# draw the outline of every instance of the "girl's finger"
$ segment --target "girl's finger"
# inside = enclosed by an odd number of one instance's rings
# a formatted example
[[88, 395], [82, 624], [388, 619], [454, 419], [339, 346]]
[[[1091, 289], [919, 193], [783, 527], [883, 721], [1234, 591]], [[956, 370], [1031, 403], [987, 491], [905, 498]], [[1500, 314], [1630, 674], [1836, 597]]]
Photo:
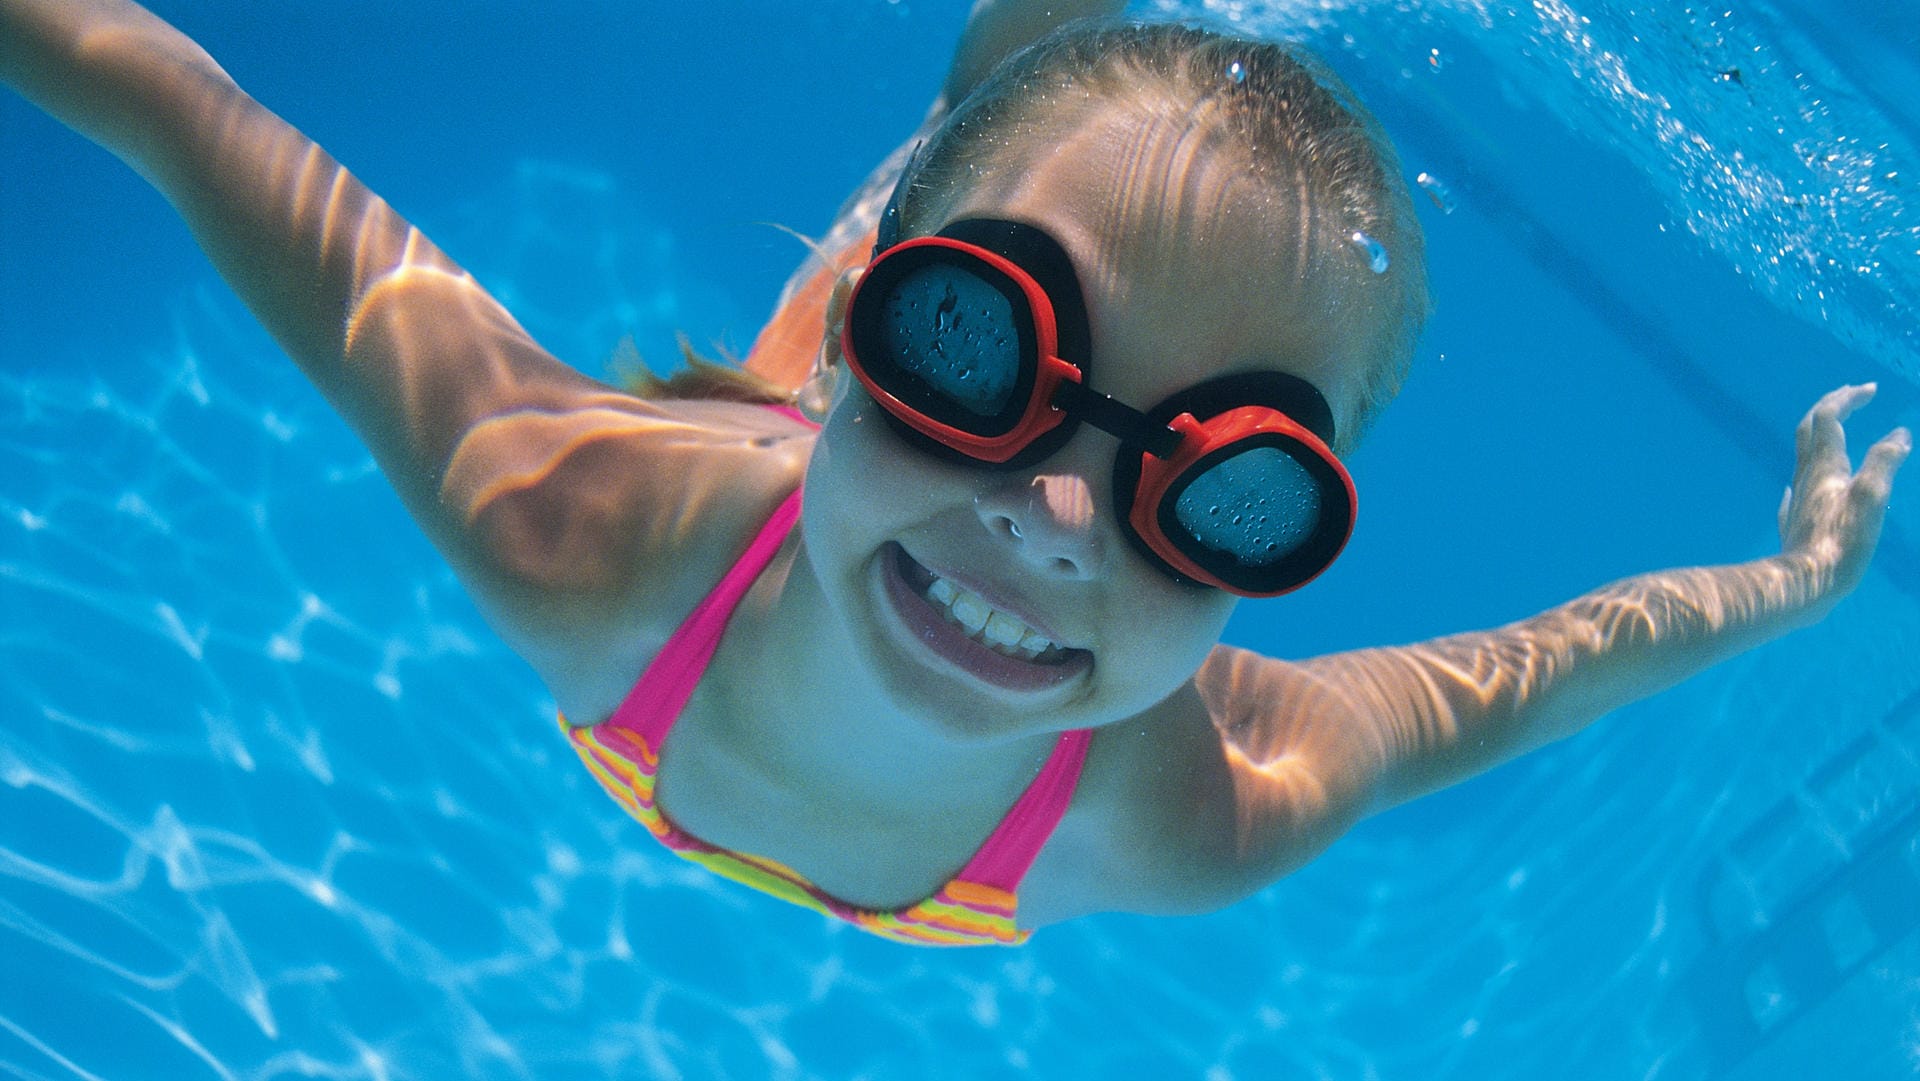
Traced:
[[1862, 384], [1843, 387], [1828, 395], [1833, 401], [1836, 412], [1835, 419], [1843, 423], [1854, 411], [1870, 402], [1877, 393], [1877, 383], [1869, 382]]
[[1840, 387], [1824, 395], [1807, 413], [1796, 432], [1797, 451], [1802, 469], [1810, 467], [1829, 469], [1836, 467], [1849, 472], [1846, 456], [1843, 423], [1852, 413], [1872, 399], [1877, 390], [1877, 384], [1867, 384]]
[[1854, 481], [1857, 490], [1865, 487], [1883, 503], [1888, 497], [1894, 476], [1910, 454], [1912, 447], [1911, 433], [1903, 427], [1894, 430], [1871, 447]]

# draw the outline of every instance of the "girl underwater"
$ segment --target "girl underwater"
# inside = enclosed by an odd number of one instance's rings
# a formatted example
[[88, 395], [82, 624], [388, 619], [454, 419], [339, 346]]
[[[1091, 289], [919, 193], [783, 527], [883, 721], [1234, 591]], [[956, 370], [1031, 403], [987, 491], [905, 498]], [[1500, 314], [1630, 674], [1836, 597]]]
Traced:
[[[1407, 646], [1284, 661], [1219, 644], [1235, 604], [1300, 588], [1335, 560], [1353, 526], [1356, 495], [1341, 460], [1397, 390], [1427, 309], [1420, 237], [1391, 147], [1339, 80], [1293, 50], [1188, 28], [1112, 21], [1119, 4], [979, 2], [926, 124], [854, 194], [740, 369], [697, 367], [638, 396], [583, 376], [545, 353], [475, 281], [310, 141], [242, 92], [201, 49], [147, 12], [120, 0], [0, 0], [0, 76], [42, 109], [122, 157], [170, 199], [231, 285], [350, 424], [503, 638], [537, 669], [563, 710], [563, 734], [606, 789], [670, 848], [719, 872], [899, 941], [932, 944], [1018, 943], [1037, 927], [1093, 912], [1189, 913], [1226, 907], [1307, 863], [1359, 819], [1482, 772], [1736, 653], [1818, 620], [1861, 581], [1911, 436], [1896, 429], [1851, 470], [1841, 425], [1874, 388], [1836, 389], [1805, 415], [1774, 557], [1631, 578], [1510, 626]], [[1352, 238], [1359, 233], [1391, 254], [1383, 269]]]

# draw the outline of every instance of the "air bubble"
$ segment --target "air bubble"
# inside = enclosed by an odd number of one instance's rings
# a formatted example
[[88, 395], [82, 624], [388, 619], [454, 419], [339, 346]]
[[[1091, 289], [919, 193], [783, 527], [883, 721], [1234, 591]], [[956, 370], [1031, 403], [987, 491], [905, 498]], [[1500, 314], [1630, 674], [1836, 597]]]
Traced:
[[1242, 62], [1236, 60], [1231, 63], [1227, 70], [1228, 79], [1237, 84], [1244, 83], [1248, 73]]
[[1416, 178], [1417, 185], [1423, 190], [1438, 209], [1444, 214], [1452, 214], [1457, 207], [1457, 201], [1446, 184], [1431, 173], [1421, 172]]
[[1369, 268], [1375, 275], [1384, 274], [1389, 268], [1389, 256], [1385, 247], [1365, 232], [1356, 230], [1350, 237], [1350, 242], [1367, 256]]

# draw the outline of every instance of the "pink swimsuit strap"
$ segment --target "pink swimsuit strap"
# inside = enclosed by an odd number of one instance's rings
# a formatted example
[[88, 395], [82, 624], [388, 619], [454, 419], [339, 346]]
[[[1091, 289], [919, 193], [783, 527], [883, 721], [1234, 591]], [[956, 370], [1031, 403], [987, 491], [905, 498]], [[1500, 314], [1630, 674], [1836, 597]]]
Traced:
[[1093, 734], [1089, 728], [1062, 731], [1041, 771], [957, 877], [962, 880], [994, 887], [1013, 894], [1070, 806]]
[[658, 750], [694, 692], [714, 654], [735, 609], [785, 541], [801, 512], [801, 491], [797, 489], [784, 500], [750, 542], [743, 554], [670, 636], [622, 702], [604, 724], [634, 734]]
[[[797, 490], [778, 506], [732, 567], [667, 640], [621, 704], [602, 726], [637, 737], [657, 754], [710, 663], [733, 611], [780, 549], [801, 513], [801, 493]], [[1043, 768], [957, 877], [961, 880], [1013, 892], [1043, 848], [1070, 805], [1091, 739], [1091, 729], [1062, 732]]]

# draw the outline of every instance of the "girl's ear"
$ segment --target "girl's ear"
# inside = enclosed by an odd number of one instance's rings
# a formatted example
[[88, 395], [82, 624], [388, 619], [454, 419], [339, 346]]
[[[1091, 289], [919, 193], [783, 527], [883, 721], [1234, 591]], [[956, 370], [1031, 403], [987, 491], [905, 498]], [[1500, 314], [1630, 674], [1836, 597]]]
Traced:
[[837, 343], [844, 330], [844, 322], [848, 304], [854, 290], [865, 271], [864, 266], [852, 266], [841, 272], [835, 281], [826, 308], [825, 318], [827, 335], [836, 342], [836, 360], [838, 355]]
[[826, 306], [822, 341], [812, 372], [795, 394], [795, 405], [812, 420], [823, 423], [826, 416], [845, 396], [847, 380], [843, 377], [844, 367], [841, 344], [849, 300], [864, 271], [864, 267], [849, 267], [836, 278]]

